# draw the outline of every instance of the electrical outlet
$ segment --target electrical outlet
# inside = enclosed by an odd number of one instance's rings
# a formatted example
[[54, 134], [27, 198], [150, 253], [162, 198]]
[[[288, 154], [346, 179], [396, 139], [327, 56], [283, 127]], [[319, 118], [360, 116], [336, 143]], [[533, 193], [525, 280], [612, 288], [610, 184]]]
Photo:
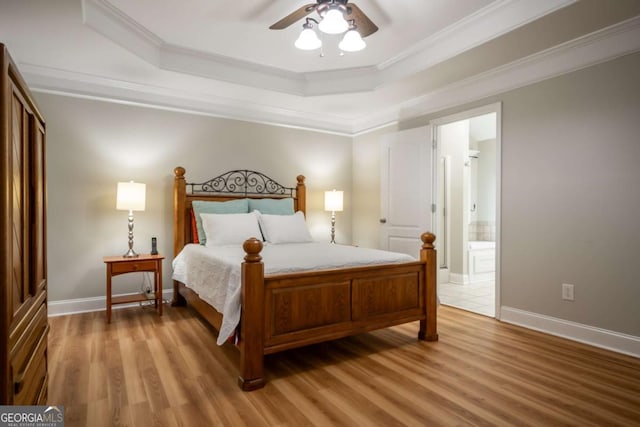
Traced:
[[563, 300], [574, 301], [574, 286], [573, 284], [569, 284], [563, 283], [562, 286], [562, 298]]

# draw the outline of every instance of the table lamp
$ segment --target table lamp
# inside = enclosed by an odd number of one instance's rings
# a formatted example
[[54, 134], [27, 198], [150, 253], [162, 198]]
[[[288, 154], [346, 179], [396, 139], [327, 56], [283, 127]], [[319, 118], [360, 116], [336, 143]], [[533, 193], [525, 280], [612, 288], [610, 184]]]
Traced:
[[339, 212], [343, 211], [343, 191], [336, 191], [335, 189], [331, 191], [325, 191], [324, 211], [332, 211], [331, 222], [331, 243], [335, 243], [335, 212]]

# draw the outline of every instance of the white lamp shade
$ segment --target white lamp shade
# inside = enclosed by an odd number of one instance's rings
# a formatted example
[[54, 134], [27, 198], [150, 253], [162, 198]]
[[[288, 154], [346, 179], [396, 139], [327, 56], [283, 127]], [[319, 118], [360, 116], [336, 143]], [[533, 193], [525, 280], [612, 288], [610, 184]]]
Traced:
[[356, 30], [352, 29], [347, 32], [339, 44], [339, 48], [343, 51], [348, 52], [354, 52], [362, 50], [366, 47], [366, 44], [360, 35]]
[[324, 207], [325, 211], [339, 212], [343, 210], [343, 191], [331, 190], [333, 191], [325, 191], [325, 198]]
[[318, 37], [314, 30], [310, 28], [305, 28], [295, 42], [295, 47], [302, 50], [313, 50], [321, 47], [322, 41]]
[[130, 182], [119, 182], [117, 185], [117, 201], [116, 208], [119, 210], [145, 211], [145, 199], [146, 185], [142, 183], [136, 183], [132, 181]]
[[347, 22], [344, 18], [343, 13], [339, 9], [331, 8], [326, 13], [323, 18], [319, 23], [318, 28], [323, 32], [327, 34], [339, 34], [343, 33], [348, 30], [349, 26]]

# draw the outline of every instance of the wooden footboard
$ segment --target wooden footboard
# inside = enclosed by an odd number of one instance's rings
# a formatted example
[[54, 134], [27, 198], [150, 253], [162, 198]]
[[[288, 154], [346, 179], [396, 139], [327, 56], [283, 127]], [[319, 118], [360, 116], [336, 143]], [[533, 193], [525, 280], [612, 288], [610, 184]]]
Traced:
[[260, 254], [263, 243], [256, 239], [247, 240], [243, 246], [247, 254], [242, 267], [242, 308], [240, 346], [241, 360], [239, 384], [243, 390], [252, 390], [264, 386], [264, 355], [296, 347], [343, 337], [413, 321], [420, 320], [419, 339], [433, 341], [437, 340], [436, 256], [433, 244], [435, 237], [432, 233], [424, 233], [422, 237], [421, 261], [406, 263], [286, 274], [265, 277]]

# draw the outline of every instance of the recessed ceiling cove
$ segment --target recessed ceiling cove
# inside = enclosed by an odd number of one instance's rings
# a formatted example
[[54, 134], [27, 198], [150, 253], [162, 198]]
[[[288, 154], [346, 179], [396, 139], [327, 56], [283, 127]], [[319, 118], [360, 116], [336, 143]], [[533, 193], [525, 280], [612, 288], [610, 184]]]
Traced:
[[291, 25], [280, 31], [269, 30], [269, 26], [294, 10], [309, 4], [307, 0], [289, 2], [258, 0], [215, 1], [209, 0], [167, 0], [160, 2], [153, 0], [83, 0], [83, 15], [85, 24], [161, 68], [295, 95], [308, 96], [370, 91], [449, 59], [567, 4], [573, 0], [550, 0], [543, 2], [500, 0], [408, 0], [393, 2], [378, 0], [358, 0], [358, 6], [380, 28], [367, 38], [368, 50], [341, 55], [337, 46], [342, 35], [324, 35], [322, 56], [315, 51], [301, 51], [295, 48], [294, 43], [302, 27]]
[[601, 2], [566, 0], [404, 0], [400, 1], [352, 0], [378, 30], [362, 20], [367, 49], [339, 56], [330, 38], [323, 40], [324, 58], [317, 51], [301, 51], [293, 45], [307, 17], [276, 31], [268, 28], [313, 0], [294, 1], [250, 0], [38, 0], [20, 1], [0, 0], [0, 40], [8, 46], [31, 90], [278, 125], [351, 136], [479, 100], [640, 50], [640, 10], [638, 2]]

